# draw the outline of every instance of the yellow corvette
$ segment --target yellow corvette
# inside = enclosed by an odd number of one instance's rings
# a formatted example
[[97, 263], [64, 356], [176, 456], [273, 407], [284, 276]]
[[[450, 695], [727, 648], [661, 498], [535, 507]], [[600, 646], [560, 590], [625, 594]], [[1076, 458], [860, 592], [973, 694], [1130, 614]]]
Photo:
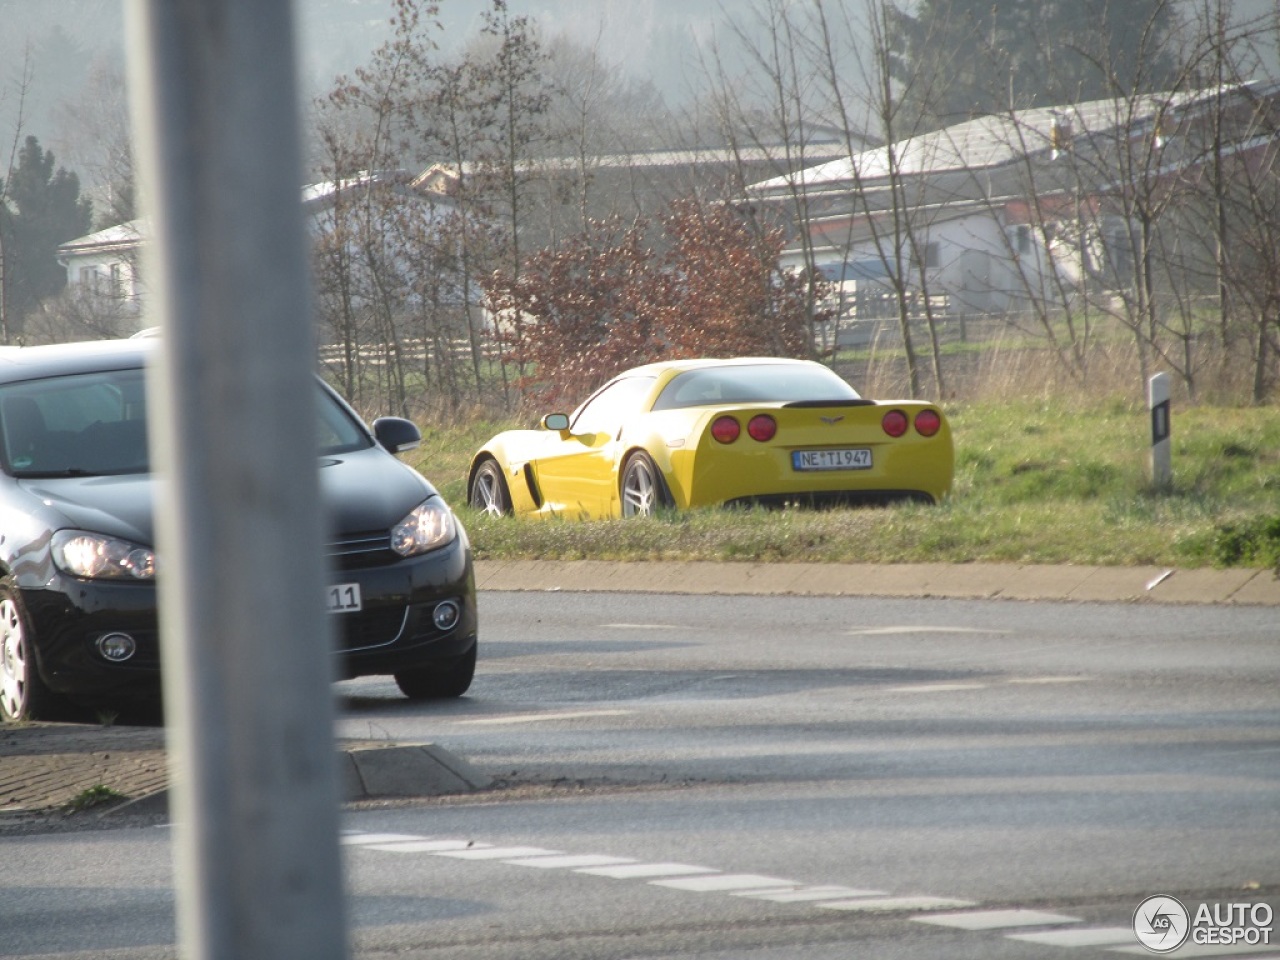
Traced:
[[540, 517], [593, 518], [646, 515], [663, 508], [686, 508], [717, 504], [801, 504], [880, 503], [904, 499], [935, 503], [951, 490], [954, 447], [946, 417], [936, 405], [918, 401], [881, 402], [864, 399], [835, 372], [816, 362], [773, 358], [682, 360], [650, 364], [625, 371], [605, 384], [571, 414], [552, 413], [542, 417], [540, 429], [504, 431], [495, 436], [472, 457], [468, 477], [469, 505], [490, 514]]

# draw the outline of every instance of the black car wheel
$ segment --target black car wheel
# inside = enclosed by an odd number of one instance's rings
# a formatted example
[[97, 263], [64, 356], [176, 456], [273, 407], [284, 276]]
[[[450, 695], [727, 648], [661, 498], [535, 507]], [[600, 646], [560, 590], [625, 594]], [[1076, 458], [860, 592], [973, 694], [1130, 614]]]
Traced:
[[455, 659], [429, 667], [395, 673], [394, 678], [401, 691], [410, 699], [440, 699], [461, 697], [469, 688], [474, 676], [477, 658], [477, 645], [473, 644], [469, 652]]
[[512, 513], [510, 493], [501, 469], [494, 459], [486, 459], [477, 468], [471, 483], [468, 500], [473, 509], [495, 516], [503, 516]]
[[621, 485], [623, 517], [649, 516], [658, 510], [672, 506], [672, 501], [662, 477], [652, 459], [647, 453], [640, 451], [632, 454], [624, 464]]
[[69, 705], [61, 696], [49, 689], [40, 677], [33, 647], [33, 637], [18, 594], [11, 583], [0, 583], [0, 717], [7, 721], [60, 720], [69, 714]]

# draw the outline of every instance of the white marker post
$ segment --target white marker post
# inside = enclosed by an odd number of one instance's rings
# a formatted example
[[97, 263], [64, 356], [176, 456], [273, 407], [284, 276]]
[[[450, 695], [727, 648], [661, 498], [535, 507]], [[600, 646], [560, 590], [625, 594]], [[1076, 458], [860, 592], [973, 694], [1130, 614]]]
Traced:
[[1151, 475], [1153, 487], [1158, 490], [1168, 492], [1172, 487], [1170, 404], [1169, 377], [1163, 372], [1150, 377], [1148, 384], [1148, 398], [1151, 420]]

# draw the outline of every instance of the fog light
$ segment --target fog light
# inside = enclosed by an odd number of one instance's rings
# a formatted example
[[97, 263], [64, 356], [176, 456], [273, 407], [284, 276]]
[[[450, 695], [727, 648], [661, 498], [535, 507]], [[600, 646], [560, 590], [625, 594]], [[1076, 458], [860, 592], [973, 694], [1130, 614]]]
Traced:
[[117, 663], [129, 660], [137, 652], [137, 643], [130, 635], [119, 633], [111, 633], [98, 638], [96, 644], [98, 651], [106, 660]]
[[450, 600], [439, 603], [433, 610], [433, 620], [436, 628], [442, 631], [446, 631], [455, 627], [460, 618], [460, 608], [455, 601]]

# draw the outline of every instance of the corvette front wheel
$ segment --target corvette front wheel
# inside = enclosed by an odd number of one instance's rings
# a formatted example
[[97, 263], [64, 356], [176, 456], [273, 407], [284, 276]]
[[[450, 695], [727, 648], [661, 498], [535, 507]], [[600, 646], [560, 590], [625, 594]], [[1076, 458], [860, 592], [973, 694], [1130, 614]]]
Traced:
[[672, 501], [661, 475], [651, 457], [641, 450], [628, 457], [623, 468], [621, 485], [623, 517], [649, 516], [660, 509], [672, 506]]

